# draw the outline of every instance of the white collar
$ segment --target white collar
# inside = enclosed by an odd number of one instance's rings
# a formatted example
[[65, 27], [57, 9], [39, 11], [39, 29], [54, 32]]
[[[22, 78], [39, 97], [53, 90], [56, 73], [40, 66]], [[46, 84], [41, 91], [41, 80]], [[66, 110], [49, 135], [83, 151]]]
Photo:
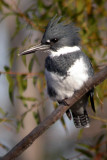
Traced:
[[80, 50], [80, 47], [76, 46], [70, 47], [65, 46], [61, 48], [56, 51], [52, 51], [51, 49], [50, 57], [58, 56], [63, 55], [69, 53], [75, 52]]

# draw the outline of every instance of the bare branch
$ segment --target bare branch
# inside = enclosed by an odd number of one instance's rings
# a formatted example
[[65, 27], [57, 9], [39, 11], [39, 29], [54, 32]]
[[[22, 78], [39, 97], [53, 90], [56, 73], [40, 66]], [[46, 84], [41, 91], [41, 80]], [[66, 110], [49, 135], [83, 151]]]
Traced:
[[0, 160], [12, 160], [19, 156], [22, 153], [39, 137], [41, 135], [54, 123], [59, 119], [62, 117], [62, 116], [69, 108], [70, 107], [86, 93], [93, 87], [97, 86], [99, 84], [104, 81], [107, 77], [107, 66], [99, 72], [92, 78], [89, 79], [85, 85], [72, 96], [72, 98], [70, 98], [66, 100], [65, 100], [68, 105], [69, 106], [63, 106], [61, 105], [54, 111], [42, 122], [35, 128], [25, 137], [11, 150], [3, 157], [2, 156]]

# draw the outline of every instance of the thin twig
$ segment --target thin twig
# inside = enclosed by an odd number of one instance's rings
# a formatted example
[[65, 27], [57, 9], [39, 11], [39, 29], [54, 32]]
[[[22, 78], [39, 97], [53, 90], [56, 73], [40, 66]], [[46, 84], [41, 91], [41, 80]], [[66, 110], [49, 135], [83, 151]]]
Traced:
[[4, 71], [0, 71], [0, 74], [5, 74], [14, 75], [18, 76], [16, 75], [23, 76], [21, 75], [32, 76], [42, 76], [42, 74], [40, 73], [30, 72], [32, 73], [28, 72], [16, 72], [10, 71], [6, 72]]

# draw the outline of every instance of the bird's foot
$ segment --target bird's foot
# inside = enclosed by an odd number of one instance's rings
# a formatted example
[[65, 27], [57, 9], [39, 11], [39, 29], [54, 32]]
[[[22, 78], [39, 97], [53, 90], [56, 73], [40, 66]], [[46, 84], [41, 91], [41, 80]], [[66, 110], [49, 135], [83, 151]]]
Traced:
[[[65, 100], [65, 99], [57, 102], [61, 105], [68, 106], [68, 105]], [[68, 109], [66, 112], [68, 118], [71, 120], [72, 118], [70, 110]]]
[[65, 99], [62, 100], [57, 102], [61, 105], [68, 106], [68, 105], [65, 100]]

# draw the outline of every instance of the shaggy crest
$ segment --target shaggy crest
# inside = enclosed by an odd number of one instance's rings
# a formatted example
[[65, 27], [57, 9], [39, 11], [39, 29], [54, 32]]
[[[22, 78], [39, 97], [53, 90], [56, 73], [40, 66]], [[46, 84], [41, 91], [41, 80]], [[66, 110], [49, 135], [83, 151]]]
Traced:
[[58, 22], [61, 20], [62, 16], [61, 16], [57, 18], [56, 17], [55, 15], [50, 21], [47, 26], [43, 37], [42, 42], [45, 43], [47, 39], [48, 41], [48, 39], [50, 40], [56, 38], [60, 39], [62, 38], [66, 38], [66, 37], [72, 42], [77, 45], [78, 43], [79, 45], [80, 40], [79, 33], [78, 35], [79, 30], [80, 29], [76, 27], [73, 23], [65, 24], [63, 23], [65, 22]]

